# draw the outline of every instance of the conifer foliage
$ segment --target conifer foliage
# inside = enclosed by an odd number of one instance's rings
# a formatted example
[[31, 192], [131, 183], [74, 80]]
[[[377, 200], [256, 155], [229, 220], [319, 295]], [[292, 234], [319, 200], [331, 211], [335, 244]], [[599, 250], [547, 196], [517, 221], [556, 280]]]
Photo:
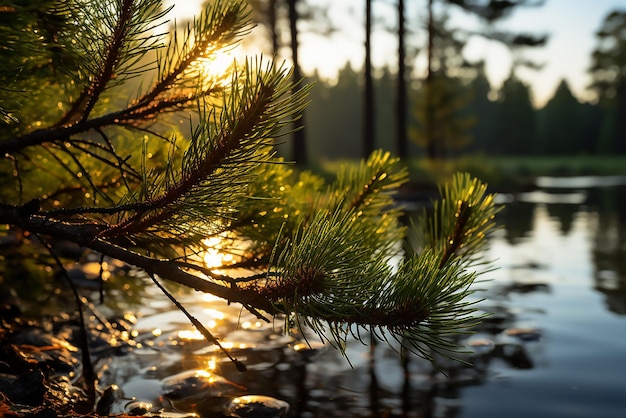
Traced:
[[[0, 52], [10, 58], [0, 60], [0, 159], [0, 241], [1, 281], [8, 285], [29, 264], [15, 253], [38, 261], [29, 275], [63, 274], [66, 264], [74, 261], [61, 251], [60, 242], [68, 242], [112, 260], [119, 260], [159, 281], [173, 282], [235, 302], [266, 321], [278, 315], [316, 332], [341, 348], [345, 340], [368, 330], [396, 340], [426, 357], [434, 350], [448, 354], [458, 348], [446, 337], [467, 330], [477, 319], [469, 299], [485, 237], [494, 227], [495, 205], [484, 184], [461, 173], [441, 189], [443, 199], [410, 230], [400, 222], [401, 211], [394, 201], [395, 190], [407, 181], [407, 171], [386, 152], [377, 151], [357, 167], [345, 166], [331, 185], [310, 172], [296, 173], [274, 153], [273, 144], [305, 107], [307, 87], [293, 89], [289, 69], [257, 57], [233, 64], [228, 74], [210, 74], [211, 63], [252, 29], [245, 0], [213, 1], [191, 24], [171, 30], [160, 0], [36, 1], [0, 7], [0, 29], [7, 42]], [[208, 265], [203, 258], [208, 249], [230, 255], [222, 266]], [[420, 236], [418, 243], [404, 245], [407, 236]]]

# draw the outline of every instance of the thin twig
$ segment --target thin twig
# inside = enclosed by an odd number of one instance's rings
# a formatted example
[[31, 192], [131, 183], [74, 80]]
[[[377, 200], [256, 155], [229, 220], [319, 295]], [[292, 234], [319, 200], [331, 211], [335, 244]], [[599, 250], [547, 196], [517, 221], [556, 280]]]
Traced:
[[174, 304], [190, 321], [194, 326], [203, 336], [208, 342], [216, 345], [233, 363], [236, 367], [238, 371], [243, 372], [247, 371], [246, 366], [241, 362], [232, 356], [208, 330], [203, 324], [186, 310], [156, 279], [155, 275], [150, 274], [150, 277], [155, 284]]
[[81, 347], [82, 355], [83, 377], [84, 377], [87, 391], [89, 411], [95, 405], [96, 391], [95, 384], [96, 376], [90, 356], [86, 326], [84, 318], [82, 301], [76, 287], [58, 256], [54, 251], [49, 243], [38, 234], [34, 234], [46, 248], [54, 260], [72, 291], [78, 310], [80, 327], [79, 328], [79, 343]]

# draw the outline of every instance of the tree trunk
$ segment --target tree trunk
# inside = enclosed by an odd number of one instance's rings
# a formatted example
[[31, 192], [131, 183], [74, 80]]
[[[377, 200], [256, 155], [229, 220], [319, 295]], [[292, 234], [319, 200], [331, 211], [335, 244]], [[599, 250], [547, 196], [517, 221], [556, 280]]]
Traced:
[[374, 118], [374, 95], [372, 74], [371, 53], [371, 39], [372, 11], [371, 0], [366, 0], [365, 29], [365, 60], [364, 67], [365, 79], [364, 118], [363, 141], [363, 157], [366, 158], [374, 151], [374, 131], [375, 127]]
[[615, 119], [616, 127], [615, 131], [616, 135], [614, 139], [615, 148], [618, 154], [622, 155], [626, 154], [626, 78], [622, 78], [617, 82], [616, 117]]
[[397, 81], [396, 104], [395, 114], [396, 122], [396, 145], [398, 157], [405, 160], [408, 156], [407, 139], [407, 92], [406, 88], [405, 41], [405, 13], [404, 0], [398, 0], [398, 70]]
[[[291, 37], [291, 44], [293, 67], [293, 79], [294, 83], [300, 83], [293, 88], [300, 89], [303, 81], [303, 76], [300, 69], [298, 59], [298, 36], [297, 27], [298, 15], [296, 6], [298, 0], [288, 0], [289, 14], [289, 21]], [[294, 127], [293, 137], [292, 160], [299, 165], [303, 166], [307, 164], [308, 157], [305, 138], [304, 117], [304, 110], [299, 119], [294, 122], [293, 129]]]
[[424, 85], [426, 102], [425, 129], [424, 128], [426, 139], [426, 152], [429, 160], [434, 160], [437, 156], [434, 129], [434, 120], [433, 87], [434, 76], [432, 67], [435, 29], [434, 25], [433, 6], [433, 0], [428, 0], [428, 34], [427, 57], [427, 73]]
[[278, 40], [277, 21], [276, 11], [277, 0], [269, 0], [268, 11], [268, 21], [270, 28], [270, 33], [272, 45], [272, 53], [275, 58], [278, 54], [279, 46]]

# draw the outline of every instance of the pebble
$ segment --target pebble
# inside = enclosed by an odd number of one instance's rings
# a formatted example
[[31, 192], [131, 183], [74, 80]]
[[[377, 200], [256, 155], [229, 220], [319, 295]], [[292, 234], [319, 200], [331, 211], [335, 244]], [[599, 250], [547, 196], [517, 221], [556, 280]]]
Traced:
[[153, 407], [152, 403], [138, 400], [134, 400], [127, 403], [124, 407], [125, 412], [129, 415], [134, 416], [143, 416], [147, 414]]
[[240, 394], [246, 388], [232, 382], [221, 376], [205, 370], [199, 369], [186, 371], [166, 378], [162, 381], [163, 396], [171, 400], [181, 400], [202, 399], [206, 397], [220, 397]]
[[505, 334], [509, 336], [514, 337], [524, 342], [529, 342], [536, 341], [540, 340], [542, 336], [542, 332], [540, 329], [532, 328], [510, 328], [505, 330]]
[[226, 407], [226, 413], [232, 417], [243, 418], [277, 418], [286, 414], [289, 410], [289, 403], [269, 396], [253, 395], [247, 395], [232, 399]]

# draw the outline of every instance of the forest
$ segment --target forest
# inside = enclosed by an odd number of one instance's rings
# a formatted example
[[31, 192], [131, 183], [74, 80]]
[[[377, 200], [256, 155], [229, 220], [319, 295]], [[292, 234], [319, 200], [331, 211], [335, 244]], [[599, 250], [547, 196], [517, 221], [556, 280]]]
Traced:
[[[464, 107], [452, 111], [458, 124], [463, 126], [463, 132], [450, 133], [438, 145], [438, 157], [443, 158], [464, 155], [480, 154], [486, 156], [563, 156], [624, 154], [624, 150], [615, 132], [607, 126], [613, 119], [611, 111], [597, 104], [581, 103], [571, 92], [565, 80], [560, 84], [553, 98], [542, 108], [538, 109], [533, 106], [528, 86], [512, 75], [498, 93], [498, 99], [494, 101], [488, 100], [489, 86], [483, 72], [479, 73], [466, 84], [453, 80], [458, 87], [453, 93], [460, 96], [457, 101], [451, 99], [450, 106], [464, 98]], [[354, 159], [360, 157], [359, 139], [362, 129], [362, 114], [358, 111], [362, 106], [360, 80], [362, 75], [347, 66], [341, 72], [336, 86], [312, 76], [314, 86], [311, 92], [312, 99], [307, 111], [307, 133], [310, 139], [309, 146], [312, 159]], [[387, 68], [383, 74], [375, 79], [378, 112], [376, 122], [376, 146], [391, 150], [395, 147], [391, 133], [394, 129], [393, 112], [393, 92], [394, 76]], [[412, 116], [408, 132], [411, 145], [411, 156], [418, 157], [424, 154], [423, 148], [419, 146], [419, 122]], [[419, 101], [419, 90], [416, 90], [412, 103]]]
[[[346, 64], [339, 72], [336, 80], [329, 80], [316, 73], [303, 75], [298, 64], [298, 36], [311, 32], [323, 37], [341, 30], [344, 24], [331, 21], [321, 6], [301, 1], [253, 1], [258, 22], [269, 31], [273, 52], [293, 60], [296, 70], [295, 76], [311, 84], [310, 103], [301, 122], [302, 132], [296, 133], [293, 152], [286, 153], [298, 162], [326, 159], [354, 159], [368, 155], [373, 149], [384, 148], [403, 158], [424, 156], [434, 159], [473, 155], [490, 156], [592, 156], [623, 155], [626, 151], [626, 73], [625, 37], [626, 11], [613, 10], [599, 23], [588, 70], [590, 80], [586, 102], [575, 96], [566, 80], [562, 80], [547, 103], [537, 108], [530, 87], [519, 75], [520, 70], [540, 70], [543, 63], [527, 58], [527, 51], [544, 47], [550, 40], [549, 33], [521, 33], [499, 29], [498, 23], [523, 8], [542, 8], [544, 1], [482, 2], [459, 0], [428, 0], [417, 18], [407, 15], [407, 6], [413, 3], [401, 1], [394, 4], [396, 22], [381, 23], [385, 18], [373, 14], [372, 1], [365, 2], [365, 61], [362, 66]], [[472, 37], [482, 37], [507, 47], [513, 59], [509, 75], [500, 86], [493, 87], [487, 77], [484, 60], [469, 62], [462, 53]], [[397, 38], [397, 45], [384, 45], [398, 50], [396, 64], [382, 68], [373, 67], [371, 37], [377, 25]], [[484, 24], [480, 33], [453, 26], [453, 14], [474, 16]], [[426, 75], [416, 75], [414, 64], [419, 57], [427, 61]]]

